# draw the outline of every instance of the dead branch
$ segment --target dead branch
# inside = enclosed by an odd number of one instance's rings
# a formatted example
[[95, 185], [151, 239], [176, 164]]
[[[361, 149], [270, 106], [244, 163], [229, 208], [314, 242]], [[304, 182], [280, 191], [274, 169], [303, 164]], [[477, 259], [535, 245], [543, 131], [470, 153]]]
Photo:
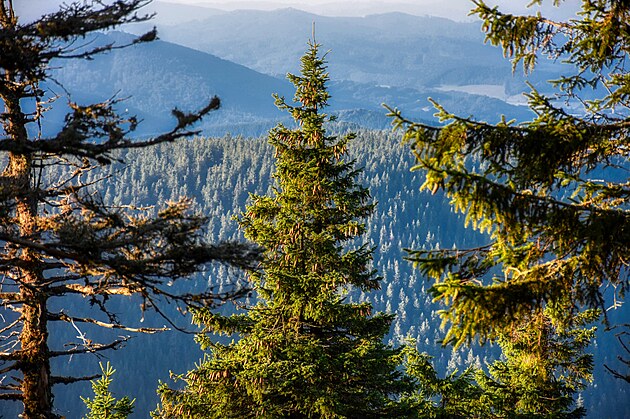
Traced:
[[113, 329], [118, 329], [138, 333], [152, 334], [156, 333], [171, 330], [168, 328], [133, 328], [118, 324], [102, 322], [94, 319], [88, 318], [71, 317], [61, 311], [60, 313], [48, 313], [48, 319], [54, 321], [75, 322], [88, 323], [97, 325], [101, 327]]
[[97, 375], [79, 377], [57, 376], [52, 376], [51, 379], [53, 385], [58, 384], [65, 384], [65, 385], [74, 383], [79, 382], [92, 380], [96, 379], [100, 377], [101, 376], [97, 374]]
[[122, 344], [128, 341], [129, 337], [122, 337], [108, 344], [102, 344], [92, 343], [87, 346], [80, 348], [76, 348], [63, 351], [50, 351], [49, 354], [50, 358], [62, 356], [66, 356], [78, 354], [94, 353], [110, 349], [116, 350], [122, 346]]

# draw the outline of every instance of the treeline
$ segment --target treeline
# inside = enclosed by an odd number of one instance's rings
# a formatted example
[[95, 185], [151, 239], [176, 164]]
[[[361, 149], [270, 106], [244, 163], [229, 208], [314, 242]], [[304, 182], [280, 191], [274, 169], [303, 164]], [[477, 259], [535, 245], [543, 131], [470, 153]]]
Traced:
[[[7, 163], [0, 179], [0, 223], [3, 326], [0, 337], [0, 400], [22, 402], [24, 418], [73, 415], [79, 386], [53, 400], [53, 386], [89, 381], [94, 359], [86, 356], [124, 347], [131, 332], [150, 334], [189, 327], [188, 310], [203, 329], [196, 342], [214, 351], [193, 367], [192, 341], [170, 332], [150, 342], [138, 339], [122, 357], [111, 361], [127, 375], [119, 378], [125, 394], [139, 388], [150, 390], [138, 398], [138, 415], [151, 410], [151, 384], [168, 368], [184, 372], [185, 388], [160, 384], [160, 416], [222, 417], [225, 407], [235, 418], [249, 415], [346, 417], [358, 412], [365, 417], [521, 416], [582, 417], [587, 409], [598, 415], [626, 414], [626, 387], [609, 386], [595, 370], [598, 397], [583, 393], [594, 366], [611, 364], [613, 376], [629, 381], [625, 371], [616, 371], [609, 357], [617, 352], [604, 337], [594, 341], [594, 324], [609, 308], [608, 297], [623, 298], [628, 285], [628, 186], [603, 169], [624, 170], [627, 163], [628, 109], [626, 56], [629, 34], [619, 26], [628, 19], [629, 8], [605, 1], [582, 4], [582, 20], [556, 24], [539, 16], [513, 17], [476, 0], [474, 12], [482, 19], [489, 39], [532, 72], [540, 47], [554, 57], [566, 55], [580, 70], [553, 85], [568, 103], [579, 102], [584, 106], [579, 116], [532, 88], [528, 103], [536, 118], [521, 124], [502, 119], [496, 126], [453, 114], [435, 104], [442, 126], [410, 121], [393, 108], [389, 116], [403, 133], [404, 148], [394, 149], [401, 139], [384, 132], [361, 132], [351, 162], [345, 163], [346, 143], [323, 129], [328, 98], [326, 68], [314, 42], [302, 60], [302, 76], [288, 75], [296, 88], [296, 106], [276, 96], [276, 104], [298, 122], [294, 130], [280, 125], [270, 132], [271, 150], [258, 140], [231, 138], [174, 142], [193, 135], [191, 125], [221, 105], [216, 96], [196, 113], [173, 110], [175, 128], [153, 139], [128, 138], [138, 120], [117, 115], [114, 100], [87, 106], [71, 103], [61, 131], [50, 139], [28, 125], [39, 122], [44, 111], [40, 83], [50, 78], [50, 60], [72, 57], [89, 58], [125, 45], [88, 46], [79, 54], [71, 45], [85, 34], [151, 18], [133, 13], [145, 4], [143, 0], [126, 0], [109, 5], [72, 3], [30, 25], [17, 23], [12, 2], [0, 1], [1, 51], [0, 96], [4, 102], [2, 151]], [[602, 82], [607, 88], [600, 100], [586, 101], [583, 90]], [[474, 341], [499, 343], [501, 359], [487, 346], [475, 353]], [[153, 29], [125, 46], [156, 39]], [[568, 34], [588, 42], [550, 43]], [[608, 315], [613, 324], [623, 323], [623, 311]], [[588, 352], [591, 344], [606, 356], [593, 359]], [[464, 229], [467, 223], [490, 234], [483, 236]], [[382, 208], [372, 212], [370, 189]], [[604, 34], [605, 48], [600, 48], [593, 33]], [[440, 347], [442, 338], [463, 352]], [[413, 163], [421, 170], [422, 180], [409, 168]], [[235, 228], [235, 214], [248, 239]], [[367, 168], [357, 180], [356, 165]], [[213, 333], [229, 335], [223, 343]], [[112, 369], [102, 368], [105, 382]], [[420, 269], [412, 271], [406, 256]]]
[[[417, 341], [419, 349], [432, 355], [435, 369], [443, 374], [463, 370], [470, 365], [484, 367], [500, 355], [499, 349], [489, 345], [456, 350], [439, 344], [444, 335], [437, 312], [441, 309], [427, 292], [430, 285], [406, 258], [405, 248], [451, 248], [455, 242], [472, 247], [484, 244], [485, 237], [464, 226], [463, 215], [454, 212], [447, 199], [440, 193], [434, 195], [418, 189], [423, 180], [423, 173], [412, 171], [415, 159], [400, 141], [400, 136], [390, 131], [361, 131], [349, 147], [350, 156], [363, 171], [359, 181], [369, 189], [377, 205], [367, 224], [367, 236], [374, 249], [374, 267], [383, 278], [382, 290], [369, 293], [353, 291], [348, 295], [351, 301], [370, 301], [376, 310], [396, 314], [387, 342], [398, 345], [410, 338]], [[211, 242], [222, 240], [244, 240], [234, 218], [244, 210], [251, 194], [270, 194], [275, 158], [266, 138], [226, 137], [220, 138], [197, 137], [190, 140], [117, 154], [117, 158], [127, 163], [110, 165], [101, 171], [88, 173], [84, 180], [88, 183], [105, 177], [98, 190], [108, 205], [150, 207], [156, 212], [165, 203], [186, 196], [193, 200], [195, 209], [208, 218], [206, 237]], [[156, 388], [158, 379], [168, 382], [169, 372], [182, 373], [192, 368], [202, 356], [192, 336], [171, 331], [152, 336], [137, 336], [129, 342], [123, 351], [109, 353], [108, 357], [117, 371], [112, 388], [115, 392], [137, 398], [137, 417], [144, 417], [157, 403]], [[614, 364], [618, 347], [609, 332], [593, 349], [596, 356], [595, 385], [583, 394], [584, 402], [589, 411], [608, 412], [614, 417], [627, 406], [608, 404], [612, 393], [619, 400], [625, 400], [626, 391], [603, 370], [602, 363]], [[178, 283], [178, 287], [194, 289], [200, 281], [221, 292], [243, 283], [243, 273], [221, 265], [210, 265], [208, 270], [188, 282]], [[62, 412], [74, 412], [77, 405], [77, 394], [87, 394], [90, 386], [78, 384], [71, 388], [58, 387], [56, 401]], [[62, 370], [84, 369], [84, 362], [93, 370], [98, 361], [90, 356], [58, 364]], [[136, 307], [122, 302], [116, 309], [122, 320], [139, 321]], [[189, 317], [183, 317], [174, 310], [171, 314], [180, 326], [191, 328]], [[67, 333], [56, 334], [59, 345], [71, 339], [77, 332], [67, 327]], [[165, 323], [154, 315], [146, 318], [144, 324], [161, 326]], [[220, 311], [231, 312], [234, 308], [228, 303]], [[101, 332], [94, 330], [90, 336], [97, 340]], [[60, 175], [51, 171], [51, 178]]]

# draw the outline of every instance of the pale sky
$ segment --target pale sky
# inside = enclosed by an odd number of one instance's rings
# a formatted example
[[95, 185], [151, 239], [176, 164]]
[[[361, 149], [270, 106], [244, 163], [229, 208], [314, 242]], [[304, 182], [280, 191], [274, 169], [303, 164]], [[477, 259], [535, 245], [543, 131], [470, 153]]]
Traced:
[[[241, 9], [254, 9], [269, 10], [286, 7], [294, 7], [314, 13], [332, 16], [360, 16], [368, 14], [391, 12], [403, 12], [420, 15], [431, 15], [449, 18], [455, 20], [470, 20], [475, 18], [467, 17], [468, 12], [472, 6], [472, 0], [299, 0], [162, 0], [165, 2], [187, 4], [228, 10]], [[540, 10], [546, 16], [556, 19], [564, 19], [574, 16], [580, 5], [581, 0], [566, 0], [559, 9], [551, 6], [551, 0], [544, 1], [544, 8], [534, 7], [528, 9], [526, 6], [531, 0], [486, 0], [487, 5], [499, 5], [502, 11], [514, 13], [535, 13]], [[68, 3], [73, 0], [14, 0], [14, 4], [18, 11], [18, 15], [28, 19], [34, 19], [42, 13], [55, 11], [59, 3]]]
[[[473, 5], [471, 0], [167, 0], [169, 2], [211, 7], [230, 10], [246, 8], [266, 10], [289, 6], [327, 15], [359, 15], [367, 13], [378, 13], [398, 11], [421, 15], [435, 15], [450, 18], [454, 20], [463, 20], [472, 19], [467, 15]], [[512, 13], [533, 13], [540, 11], [547, 16], [554, 18], [560, 18], [573, 17], [581, 4], [581, 0], [566, 0], [560, 9], [552, 6], [550, 0], [543, 1], [543, 7], [526, 7], [532, 0], [485, 0], [486, 4], [491, 6], [498, 5], [502, 10]]]

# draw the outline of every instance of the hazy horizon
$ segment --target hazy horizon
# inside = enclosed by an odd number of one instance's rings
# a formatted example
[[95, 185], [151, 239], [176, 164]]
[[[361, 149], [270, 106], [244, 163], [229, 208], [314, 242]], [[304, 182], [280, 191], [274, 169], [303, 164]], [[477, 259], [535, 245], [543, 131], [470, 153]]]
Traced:
[[[367, 14], [393, 12], [402, 12], [417, 15], [426, 15], [444, 17], [459, 21], [466, 20], [472, 20], [476, 18], [467, 15], [474, 6], [471, 0], [451, 0], [447, 1], [425, 0], [347, 0], [343, 1], [327, 0], [185, 0], [159, 0], [165, 3], [174, 3], [216, 8], [224, 10], [252, 9], [269, 10], [285, 7], [292, 7], [322, 15], [333, 16], [362, 16]], [[580, 5], [580, 0], [568, 0], [563, 3], [561, 8], [554, 7], [546, 2], [541, 6], [526, 7], [530, 0], [516, 3], [512, 0], [486, 0], [486, 4], [499, 7], [503, 11], [511, 13], [527, 13], [534, 14], [539, 12], [551, 18], [564, 19], [574, 16]]]
[[[340, 1], [330, 0], [182, 0], [153, 0], [157, 3], [166, 3], [213, 8], [228, 11], [243, 9], [268, 10], [290, 7], [325, 16], [362, 16], [373, 14], [392, 12], [399, 12], [422, 16], [427, 15], [447, 18], [457, 21], [468, 21], [477, 19], [468, 15], [470, 9], [474, 6], [471, 0], [449, 0], [448, 2], [432, 0], [351, 0]], [[580, 0], [566, 0], [559, 9], [545, 2], [543, 6], [526, 7], [530, 0], [517, 2], [506, 0], [486, 0], [487, 5], [498, 5], [504, 12], [536, 14], [539, 10], [543, 15], [556, 19], [566, 19], [574, 16], [580, 5]], [[14, 3], [19, 15], [25, 20], [34, 20], [43, 13], [50, 13], [56, 11], [61, 3], [69, 3], [68, 0], [19, 0]]]

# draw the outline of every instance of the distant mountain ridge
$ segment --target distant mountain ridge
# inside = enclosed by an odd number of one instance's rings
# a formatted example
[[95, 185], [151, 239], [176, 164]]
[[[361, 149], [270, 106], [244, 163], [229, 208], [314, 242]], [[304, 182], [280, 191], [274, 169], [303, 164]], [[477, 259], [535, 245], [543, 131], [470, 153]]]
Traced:
[[[286, 81], [256, 72], [245, 67], [193, 49], [158, 40], [154, 42], [113, 51], [98, 57], [91, 61], [79, 60], [68, 61], [54, 73], [54, 77], [71, 93], [74, 100], [84, 103], [105, 100], [116, 94], [121, 98], [126, 98], [120, 106], [138, 114], [144, 121], [140, 128], [142, 134], [148, 134], [166, 129], [174, 120], [169, 113], [175, 107], [187, 111], [202, 108], [215, 94], [222, 99], [222, 109], [207, 116], [205, 125], [232, 123], [236, 124], [261, 119], [276, 118], [282, 116], [273, 103], [272, 93], [291, 94], [290, 86]], [[121, 44], [129, 41], [134, 37], [121, 31], [100, 35], [91, 45], [114, 42]]]
[[[502, 84], [513, 94], [525, 90], [523, 71], [512, 72], [511, 63], [504, 58], [500, 48], [485, 44], [480, 22], [457, 22], [440, 17], [418, 16], [397, 12], [384, 13], [359, 17], [338, 17], [322, 16], [291, 8], [284, 8], [270, 11], [250, 10], [219, 11], [208, 9], [185, 20], [174, 22], [166, 11], [173, 7], [157, 2], [153, 10], [157, 13], [153, 23], [127, 28], [134, 33], [156, 24], [162, 39], [212, 54], [270, 75], [282, 76], [287, 72], [296, 72], [305, 42], [311, 38], [314, 23], [316, 40], [333, 53], [335, 58], [329, 62], [333, 79], [420, 89], [456, 84]], [[558, 63], [541, 61], [541, 67], [528, 79], [536, 84], [558, 76]], [[185, 16], [183, 5], [179, 16]]]
[[[67, 60], [54, 72], [54, 78], [70, 92], [73, 100], [85, 104], [109, 99], [113, 97], [126, 98], [119, 107], [143, 120], [136, 135], [148, 135], [163, 131], [171, 126], [174, 120], [169, 112], [175, 107], [187, 111], [201, 108], [215, 94], [222, 99], [222, 108], [206, 117], [199, 127], [207, 135], [222, 135], [228, 132], [245, 135], [261, 135], [278, 122], [287, 120], [287, 114], [276, 110], [272, 94], [276, 93], [291, 100], [294, 87], [283, 77], [274, 77], [204, 52], [165, 41], [159, 40], [154, 42], [113, 51], [91, 61], [79, 60]], [[496, 120], [502, 112], [521, 118], [526, 118], [526, 110], [489, 97], [444, 91], [429, 87], [422, 89], [370, 82], [343, 80], [343, 69], [334, 63], [344, 60], [344, 55], [334, 49], [328, 56], [332, 81], [329, 87], [332, 95], [330, 111], [341, 116], [341, 121], [369, 128], [387, 128], [389, 122], [381, 105], [385, 103], [403, 109], [408, 116], [431, 121], [434, 111], [426, 99], [430, 95], [453, 111], [476, 116], [481, 119]], [[133, 36], [122, 31], [99, 35], [90, 45], [129, 42]], [[51, 132], [58, 129], [62, 108], [45, 118], [45, 124]], [[306, 47], [306, 40], [300, 40], [294, 48], [302, 50]], [[366, 63], [364, 67], [369, 71], [372, 64]], [[285, 10], [290, 16], [296, 12]]]
[[[339, 1], [322, 0], [318, 1], [308, 0], [261, 1], [243, 0], [210, 0], [206, 1], [197, 1], [192, 5], [178, 3], [177, 6], [203, 8], [224, 11], [229, 11], [246, 9], [269, 10], [290, 7], [325, 16], [351, 16], [358, 17], [394, 11], [398, 11], [417, 16], [437, 16], [447, 18], [455, 21], [468, 22], [475, 19], [468, 14], [473, 4], [468, 0], [431, 1], [387, 0], [363, 0]], [[543, 4], [527, 9], [531, 14], [541, 10], [543, 15], [553, 19], [566, 19], [572, 17], [578, 9], [570, 2], [562, 8], [553, 7], [549, 2], [543, 2]], [[520, 13], [525, 11], [527, 2], [512, 2], [507, 11], [513, 13]], [[162, 4], [176, 5], [170, 0], [152, 2], [149, 8], [160, 8]], [[508, 7], [505, 3], [502, 7]], [[570, 10], [567, 14], [566, 8]]]
[[460, 23], [441, 18], [413, 16], [401, 13], [391, 13], [362, 17], [331, 17], [321, 16], [290, 8], [271, 11], [241, 10], [209, 16], [182, 24], [158, 25], [161, 37], [166, 40], [210, 53], [267, 74], [278, 75], [296, 71], [305, 42], [312, 36], [312, 26], [314, 22], [316, 40], [335, 54], [335, 60], [331, 60], [330, 69], [336, 79], [383, 84], [415, 88], [423, 88], [440, 83], [442, 78], [450, 82], [461, 79], [449, 79], [450, 70], [459, 67], [466, 67], [478, 77], [487, 78], [498, 74], [511, 77], [510, 65], [496, 48], [483, 45], [483, 37], [477, 23]]

